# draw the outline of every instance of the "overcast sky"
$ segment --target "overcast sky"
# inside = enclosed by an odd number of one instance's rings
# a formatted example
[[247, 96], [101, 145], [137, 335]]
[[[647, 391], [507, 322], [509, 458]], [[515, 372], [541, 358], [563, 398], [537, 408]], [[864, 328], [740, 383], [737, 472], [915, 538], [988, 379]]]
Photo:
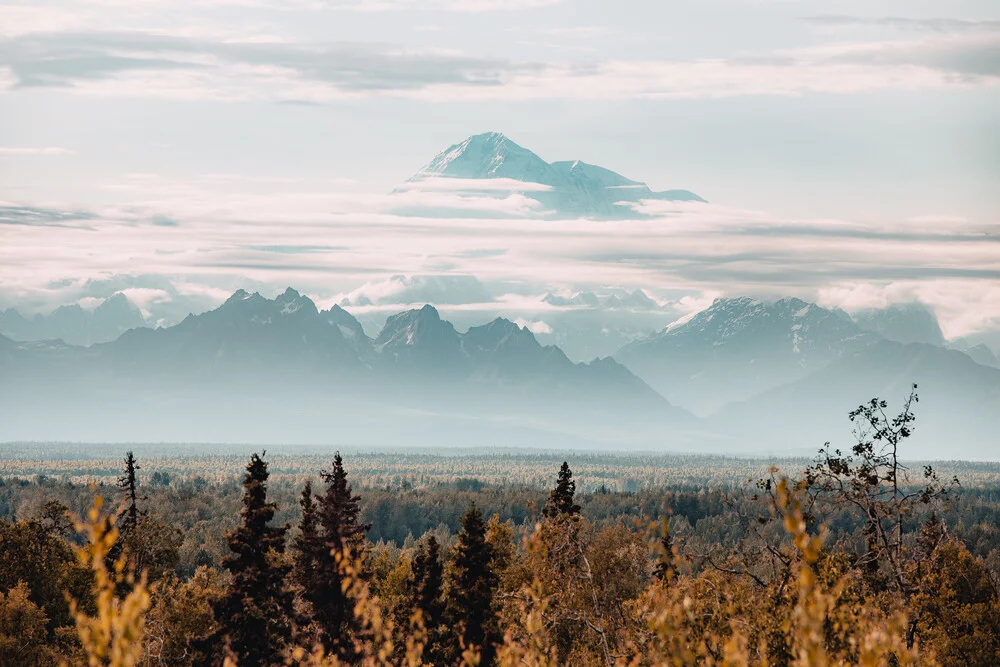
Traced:
[[[904, 2], [759, 0], [636, 1], [626, 0], [110, 0], [47, 2], [0, 3], [0, 304], [38, 309], [93, 296], [93, 283], [156, 290], [159, 279], [176, 289], [147, 299], [196, 294], [217, 300], [242, 283], [275, 289], [289, 283], [327, 299], [396, 274], [460, 274], [530, 290], [591, 284], [643, 288], [671, 299], [729, 293], [792, 294], [850, 308], [918, 298], [933, 306], [952, 337], [1000, 325], [1000, 15], [995, 0], [908, 0]], [[504, 201], [503, 219], [406, 219], [392, 215], [385, 196], [439, 151], [472, 133], [499, 130], [547, 160], [583, 159], [660, 188], [689, 188], [712, 203], [663, 210], [664, 220], [615, 223], [537, 221], [519, 201]]]

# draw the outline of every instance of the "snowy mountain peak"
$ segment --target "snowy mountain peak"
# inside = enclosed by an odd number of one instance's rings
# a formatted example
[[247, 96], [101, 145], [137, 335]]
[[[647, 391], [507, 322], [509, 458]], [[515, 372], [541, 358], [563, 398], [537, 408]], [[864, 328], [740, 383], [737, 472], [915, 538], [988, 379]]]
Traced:
[[[590, 217], [612, 219], [642, 217], [630, 204], [646, 200], [705, 201], [694, 193], [684, 190], [653, 191], [644, 183], [629, 179], [613, 171], [578, 160], [549, 163], [499, 132], [491, 132], [472, 136], [443, 150], [409, 180], [407, 191], [419, 190], [421, 182], [431, 179], [450, 178], [466, 180], [487, 179], [507, 179], [544, 186], [531, 189], [531, 198], [540, 204], [546, 216], [563, 217]], [[483, 196], [483, 189], [490, 191], [496, 197], [503, 198], [519, 190], [502, 187], [477, 189], [471, 185], [467, 188], [478, 196]]]
[[135, 306], [123, 292], [117, 292], [104, 300], [95, 310], [95, 312], [103, 309], [106, 311], [116, 310], [120, 312], [126, 310], [136, 310]]
[[240, 288], [229, 297], [225, 303], [244, 301], [250, 298], [252, 296], [245, 289]]
[[313, 301], [292, 288], [288, 287], [285, 292], [274, 299], [275, 303], [280, 309], [281, 315], [291, 315], [301, 311], [311, 314], [316, 314], [318, 311]]
[[470, 179], [497, 178], [509, 178], [517, 180], [549, 184], [552, 180], [550, 166], [534, 153], [520, 146], [499, 132], [490, 132], [472, 136], [457, 144], [450, 146], [433, 158], [411, 181], [430, 176], [439, 176]]

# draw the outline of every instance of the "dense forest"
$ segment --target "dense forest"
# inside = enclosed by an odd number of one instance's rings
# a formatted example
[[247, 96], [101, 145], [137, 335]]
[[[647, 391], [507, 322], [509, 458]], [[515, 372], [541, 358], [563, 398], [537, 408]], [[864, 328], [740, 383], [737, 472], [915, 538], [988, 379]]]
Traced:
[[614, 471], [592, 455], [553, 466], [551, 456], [496, 455], [491, 466], [417, 454], [404, 461], [359, 456], [359, 474], [348, 455], [320, 463], [320, 454], [300, 456], [272, 476], [273, 456], [262, 451], [242, 460], [242, 475], [233, 475], [230, 456], [138, 457], [130, 450], [111, 468], [106, 461], [84, 464], [89, 483], [60, 460], [7, 459], [0, 483], [0, 664], [179, 665], [647, 665], [1000, 664], [1000, 603], [996, 583], [1000, 568], [1000, 488], [993, 467], [955, 464], [935, 468], [903, 463], [914, 416], [911, 401], [895, 417], [876, 399], [851, 413], [857, 440], [846, 452], [825, 446], [813, 460], [768, 468], [739, 459], [717, 466], [696, 457], [676, 459], [669, 475], [641, 456], [621, 460]]

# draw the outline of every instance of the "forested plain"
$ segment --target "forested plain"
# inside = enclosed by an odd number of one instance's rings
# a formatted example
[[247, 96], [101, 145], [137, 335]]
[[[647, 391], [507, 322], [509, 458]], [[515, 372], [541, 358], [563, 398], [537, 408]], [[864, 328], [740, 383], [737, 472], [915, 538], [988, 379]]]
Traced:
[[877, 399], [851, 413], [856, 439], [841, 449], [825, 445], [813, 457], [770, 460], [642, 453], [617, 455], [514, 450], [335, 452], [321, 449], [218, 447], [212, 456], [199, 446], [6, 444], [0, 452], [0, 665], [76, 664], [107, 665], [477, 665], [645, 665], [1000, 664], [1000, 464], [906, 461], [906, 442], [916, 422], [911, 401], [896, 415]]

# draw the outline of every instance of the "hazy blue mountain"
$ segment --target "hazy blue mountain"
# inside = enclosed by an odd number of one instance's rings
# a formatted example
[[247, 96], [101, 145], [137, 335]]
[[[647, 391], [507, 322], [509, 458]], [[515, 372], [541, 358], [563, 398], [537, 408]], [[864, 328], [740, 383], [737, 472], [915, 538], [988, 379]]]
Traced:
[[853, 319], [862, 328], [876, 333], [889, 340], [904, 343], [924, 343], [945, 346], [946, 342], [937, 319], [933, 312], [921, 303], [892, 304], [882, 309], [866, 309], [855, 313]]
[[960, 350], [979, 364], [996, 368], [1000, 368], [1000, 361], [994, 354], [991, 349], [984, 344], [980, 343]]
[[589, 364], [572, 362], [557, 346], [541, 344], [529, 330], [501, 317], [483, 325], [471, 327], [462, 334], [433, 307], [426, 305], [421, 308], [397, 314], [389, 318], [374, 343], [383, 368], [395, 373], [395, 377], [418, 378], [421, 383], [437, 381], [457, 382], [506, 390], [513, 389], [522, 395], [517, 398], [536, 397], [535, 391], [550, 399], [559, 395], [581, 400], [598, 399], [603, 394], [619, 393], [630, 398], [634, 405], [643, 404], [654, 410], [667, 408], [666, 401], [626, 369], [610, 359], [602, 359]]
[[177, 325], [156, 330], [136, 329], [128, 332], [112, 343], [98, 346], [101, 357], [122, 373], [128, 373], [131, 377], [154, 378], [162, 374], [187, 380], [192, 377], [227, 379], [233, 376], [282, 375], [303, 372], [302, 378], [319, 379], [329, 374], [359, 371], [362, 365], [353, 347], [339, 327], [320, 314], [312, 300], [290, 288], [273, 300], [240, 289], [218, 308], [198, 315], [190, 315]]
[[742, 443], [762, 440], [772, 443], [775, 449], [817, 447], [830, 440], [846, 450], [853, 442], [847, 413], [869, 398], [879, 397], [890, 401], [890, 414], [897, 413], [913, 382], [918, 385], [919, 402], [915, 407], [917, 418], [913, 440], [907, 451], [909, 457], [948, 458], [995, 458], [996, 434], [1000, 428], [1000, 370], [977, 364], [966, 354], [932, 345], [917, 343], [905, 344], [884, 340], [848, 354], [821, 369], [795, 381], [772, 389], [746, 401], [728, 406], [715, 415], [714, 423]]
[[91, 312], [76, 304], [60, 306], [47, 315], [37, 314], [29, 319], [13, 308], [0, 312], [0, 333], [18, 341], [32, 341], [60, 339], [72, 345], [90, 345], [114, 340], [130, 329], [149, 326], [140, 310], [123, 294], [119, 292], [106, 299]]
[[987, 329], [987, 330], [976, 332], [959, 338], [952, 341], [952, 346], [956, 349], [963, 350], [975, 347], [979, 345], [983, 345], [996, 357], [1000, 358], [1000, 329]]
[[468, 359], [462, 353], [460, 335], [451, 323], [441, 319], [437, 310], [428, 304], [421, 308], [393, 315], [388, 319], [374, 343], [375, 349], [380, 355], [384, 364], [391, 365], [405, 371], [417, 371], [431, 377], [467, 375]]
[[787, 298], [771, 303], [745, 297], [718, 299], [708, 308], [681, 325], [669, 327], [651, 337], [630, 343], [615, 354], [615, 358], [673, 403], [702, 414], [707, 414], [733, 401], [746, 399], [774, 387], [801, 378], [843, 356], [871, 345], [881, 338], [835, 313], [796, 298]]
[[340, 330], [340, 332], [351, 346], [360, 359], [368, 360], [373, 352], [373, 342], [366, 334], [362, 325], [355, 317], [338, 305], [334, 305], [330, 310], [319, 313], [323, 319]]
[[[575, 365], [558, 348], [540, 345], [530, 332], [502, 318], [460, 333], [430, 305], [391, 316], [375, 340], [368, 339], [357, 320], [339, 306], [321, 313], [310, 299], [290, 288], [273, 300], [240, 289], [217, 309], [189, 317], [172, 328], [131, 330], [112, 342], [85, 348], [61, 344], [0, 342], [1, 399], [14, 416], [0, 423], [0, 439], [20, 438], [256, 441], [264, 436], [275, 442], [337, 442], [390, 444], [401, 437], [411, 444], [523, 444], [505, 439], [516, 435], [537, 444], [652, 446], [667, 431], [697, 426], [693, 416], [672, 406], [633, 374], [612, 360]], [[478, 432], [476, 441], [455, 441]]]
[[[686, 190], [653, 191], [644, 183], [626, 178], [610, 170], [576, 160], [548, 163], [531, 151], [517, 144], [498, 131], [473, 136], [442, 151], [407, 182], [407, 189], [419, 189], [421, 182], [431, 178], [450, 178], [468, 180], [507, 179], [543, 186], [547, 189], [528, 189], [526, 195], [540, 202], [544, 211], [538, 214], [557, 217], [628, 218], [639, 217], [632, 209], [619, 203], [645, 200], [704, 201], [700, 196]], [[472, 184], [462, 184], [462, 189], [474, 193], [502, 197], [519, 190], [497, 190], [484, 186], [478, 189]]]

